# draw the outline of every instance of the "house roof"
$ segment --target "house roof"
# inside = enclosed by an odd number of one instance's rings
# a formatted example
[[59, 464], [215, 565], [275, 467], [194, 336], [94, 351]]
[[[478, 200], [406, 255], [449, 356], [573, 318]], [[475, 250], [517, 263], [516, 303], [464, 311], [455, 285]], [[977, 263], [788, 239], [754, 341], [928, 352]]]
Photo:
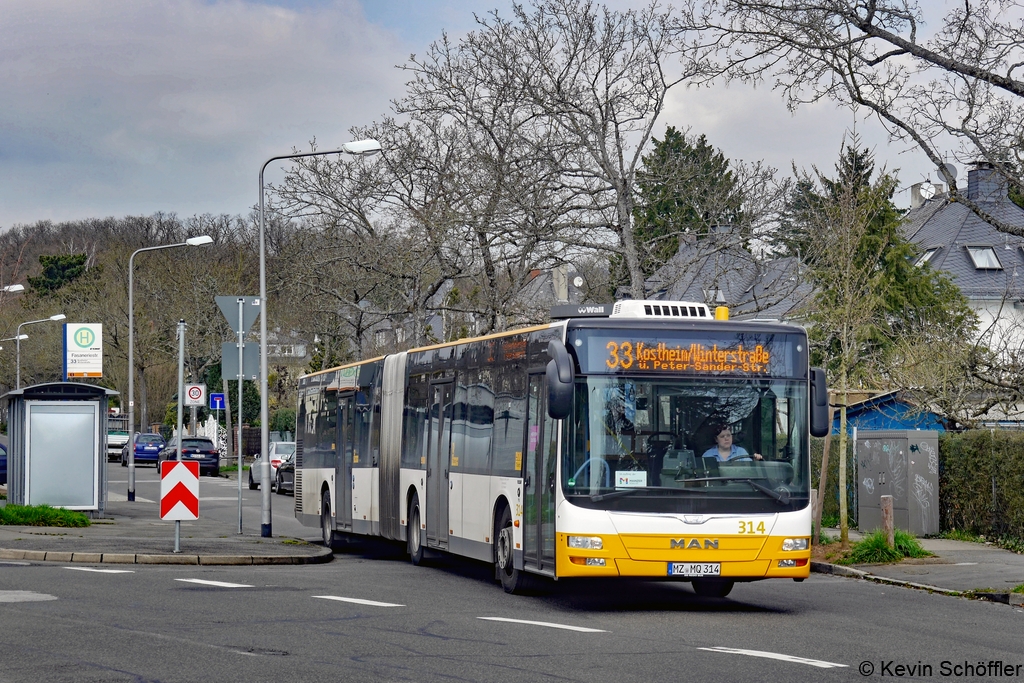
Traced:
[[716, 235], [682, 243], [677, 253], [646, 282], [647, 290], [654, 292], [652, 299], [700, 301], [714, 307], [719, 301], [718, 292], [731, 309], [733, 317], [753, 317], [777, 319], [791, 318], [801, 309], [813, 292], [812, 286], [802, 275], [799, 260], [793, 257], [773, 259], [757, 257], [728, 235]]
[[[968, 299], [1002, 298], [1007, 295], [1020, 296], [1024, 291], [1024, 238], [1003, 233], [984, 221], [964, 205], [951, 200], [944, 194], [935, 197], [909, 212], [902, 227], [905, 235], [918, 246], [922, 254], [936, 250], [928, 261], [932, 268], [947, 272]], [[970, 170], [967, 192], [985, 211], [1007, 223], [1020, 226], [1024, 231], [1024, 210], [1009, 200], [1005, 185], [994, 179], [991, 169], [981, 167]], [[999, 268], [983, 267], [992, 254], [997, 260]], [[978, 253], [978, 247], [992, 249], [987, 253]], [[971, 248], [976, 248], [972, 259]]]

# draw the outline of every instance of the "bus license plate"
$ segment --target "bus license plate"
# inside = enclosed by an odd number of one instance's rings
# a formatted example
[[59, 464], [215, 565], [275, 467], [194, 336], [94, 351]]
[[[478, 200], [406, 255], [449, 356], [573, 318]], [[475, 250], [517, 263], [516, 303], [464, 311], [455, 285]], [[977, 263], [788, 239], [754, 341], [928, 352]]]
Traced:
[[675, 576], [698, 577], [709, 576], [720, 576], [720, 563], [668, 563], [668, 576]]

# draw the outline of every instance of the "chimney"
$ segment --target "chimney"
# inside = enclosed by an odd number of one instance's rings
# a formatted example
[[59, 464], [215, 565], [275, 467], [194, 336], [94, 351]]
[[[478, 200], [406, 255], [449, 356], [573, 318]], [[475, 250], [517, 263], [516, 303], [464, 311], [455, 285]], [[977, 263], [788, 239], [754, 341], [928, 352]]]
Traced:
[[566, 304], [569, 302], [568, 291], [568, 264], [561, 264], [552, 269], [552, 286], [555, 299], [557, 304]]
[[1008, 199], [1008, 185], [1006, 180], [994, 167], [990, 162], [980, 161], [974, 163], [974, 167], [969, 170], [967, 195], [970, 200], [1000, 202]]

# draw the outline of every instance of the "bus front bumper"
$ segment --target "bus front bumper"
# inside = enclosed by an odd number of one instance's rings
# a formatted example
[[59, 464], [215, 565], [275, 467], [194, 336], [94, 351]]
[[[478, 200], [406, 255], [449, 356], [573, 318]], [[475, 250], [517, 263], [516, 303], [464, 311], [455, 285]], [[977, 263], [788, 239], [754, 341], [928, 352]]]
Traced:
[[782, 550], [784, 538], [775, 536], [717, 538], [718, 547], [684, 548], [672, 546], [673, 538], [652, 536], [645, 539], [646, 550], [626, 549], [619, 535], [601, 535], [601, 549], [569, 547], [569, 534], [557, 533], [556, 573], [558, 577], [637, 577], [688, 580], [698, 577], [674, 575], [670, 574], [670, 565], [688, 564], [715, 565], [718, 573], [703, 575], [739, 580], [750, 580], [772, 578], [807, 578], [810, 573], [810, 549]]

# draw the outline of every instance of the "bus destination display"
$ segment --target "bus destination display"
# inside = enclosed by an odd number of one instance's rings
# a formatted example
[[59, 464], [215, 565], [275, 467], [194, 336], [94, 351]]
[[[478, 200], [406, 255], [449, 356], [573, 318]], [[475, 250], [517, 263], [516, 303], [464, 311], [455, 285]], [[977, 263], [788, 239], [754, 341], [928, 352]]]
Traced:
[[611, 340], [605, 346], [608, 352], [605, 364], [610, 371], [625, 370], [687, 372], [714, 372], [756, 374], [763, 374], [769, 372], [770, 352], [759, 344], [752, 349], [745, 349], [741, 343], [734, 348], [721, 348], [716, 344], [710, 347], [697, 343], [684, 348], [660, 342], [654, 345], [640, 341]]
[[600, 374], [630, 372], [702, 375], [761, 376], [791, 376], [800, 365], [799, 357], [805, 358], [803, 346], [793, 347], [788, 334], [770, 334], [740, 333], [732, 335], [705, 335], [699, 340], [693, 335], [681, 334], [677, 336], [664, 333], [647, 337], [629, 332], [613, 332], [609, 330], [578, 329], [571, 332], [576, 339], [570, 342], [577, 350], [582, 372]]

